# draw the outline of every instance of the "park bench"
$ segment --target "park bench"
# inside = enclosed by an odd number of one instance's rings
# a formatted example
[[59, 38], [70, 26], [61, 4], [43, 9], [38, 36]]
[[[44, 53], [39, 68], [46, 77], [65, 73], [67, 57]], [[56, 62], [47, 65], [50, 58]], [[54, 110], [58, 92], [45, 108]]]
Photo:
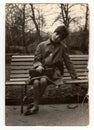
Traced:
[[[27, 90], [27, 86], [26, 82], [29, 76], [29, 71], [33, 64], [34, 56], [35, 55], [13, 55], [11, 59], [11, 65], [10, 76], [10, 80], [6, 82], [6, 86], [15, 86], [13, 85], [21, 86], [22, 88], [22, 100], [23, 98], [23, 90], [25, 95]], [[75, 80], [71, 79], [70, 75], [67, 69], [66, 68], [65, 64], [64, 66], [64, 75], [63, 80], [64, 78], [64, 83], [68, 84], [83, 83], [88, 83], [88, 71], [87, 67], [88, 63], [88, 55], [69, 55], [74, 65], [75, 71], [76, 69], [77, 74], [80, 79], [78, 80], [79, 79]], [[23, 112], [23, 108], [21, 104], [21, 113]]]

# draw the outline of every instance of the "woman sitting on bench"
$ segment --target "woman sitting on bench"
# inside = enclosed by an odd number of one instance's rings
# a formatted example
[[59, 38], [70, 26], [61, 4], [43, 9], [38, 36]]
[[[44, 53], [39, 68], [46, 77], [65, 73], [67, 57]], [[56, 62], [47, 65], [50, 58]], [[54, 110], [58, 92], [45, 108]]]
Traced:
[[46, 88], [49, 83], [49, 81], [48, 79], [49, 78], [58, 85], [59, 84], [63, 84], [62, 76], [64, 73], [64, 67], [63, 62], [65, 62], [65, 64], [70, 74], [73, 79], [77, 79], [77, 75], [73, 66], [72, 62], [71, 62], [67, 51], [67, 47], [64, 43], [63, 41], [68, 35], [68, 31], [65, 26], [60, 26], [55, 29], [55, 30], [52, 34], [50, 38], [46, 41], [42, 42], [38, 45], [36, 50], [35, 53], [34, 64], [34, 68], [36, 72], [40, 73], [40, 75], [42, 74], [44, 70], [48, 68], [52, 68], [52, 73], [49, 75], [48, 76], [48, 78], [45, 76], [41, 76], [41, 78], [35, 78], [33, 81], [34, 91], [33, 89], [34, 95], [34, 100], [33, 104], [28, 106], [27, 109], [27, 111], [23, 114], [25, 115], [29, 115], [37, 113], [39, 109], [39, 102], [42, 96], [43, 95]]

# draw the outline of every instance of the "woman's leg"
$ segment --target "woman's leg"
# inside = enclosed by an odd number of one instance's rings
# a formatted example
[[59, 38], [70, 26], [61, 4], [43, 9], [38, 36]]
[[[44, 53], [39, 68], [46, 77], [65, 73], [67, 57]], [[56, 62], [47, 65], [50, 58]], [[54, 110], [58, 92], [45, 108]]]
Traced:
[[38, 105], [40, 97], [39, 84], [40, 86], [39, 81], [40, 80], [34, 80], [33, 85], [34, 89], [33, 87], [33, 92], [34, 100], [32, 105], [32, 103], [28, 105], [27, 110], [24, 114], [25, 116], [33, 114], [35, 114], [39, 109]]
[[40, 80], [40, 99], [42, 97], [47, 86], [47, 78], [46, 77], [42, 77]]
[[33, 84], [34, 86], [33, 92], [34, 96], [34, 99], [33, 106], [24, 113], [26, 115], [30, 115], [36, 113], [39, 109], [38, 105], [41, 98], [44, 92], [46, 87], [47, 87], [47, 79], [43, 77], [42, 79], [41, 77], [40, 81], [38, 80], [34, 80]]
[[39, 82], [41, 81], [37, 80], [34, 80], [33, 85], [34, 89], [33, 87], [33, 95], [34, 101], [34, 105], [38, 106], [39, 101], [40, 97], [40, 88], [39, 90], [40, 83]]

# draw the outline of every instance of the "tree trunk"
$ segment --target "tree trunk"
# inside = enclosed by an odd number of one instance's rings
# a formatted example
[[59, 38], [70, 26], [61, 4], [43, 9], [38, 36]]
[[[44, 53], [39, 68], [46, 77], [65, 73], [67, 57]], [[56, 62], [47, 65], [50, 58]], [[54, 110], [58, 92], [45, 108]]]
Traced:
[[34, 9], [33, 4], [30, 4], [32, 12], [32, 16], [31, 17], [35, 26], [37, 33], [37, 35], [39, 42], [41, 41], [40, 30], [36, 21], [36, 19]]
[[86, 5], [86, 11], [85, 20], [85, 24], [83, 32], [82, 36], [83, 34], [83, 40], [82, 44], [81, 49], [83, 52], [84, 53], [88, 53], [88, 41], [87, 40], [89, 36], [88, 27], [88, 14], [89, 8], [88, 10], [88, 5]]
[[28, 53], [27, 47], [26, 47], [25, 34], [25, 8], [26, 4], [24, 4], [23, 9], [23, 15], [22, 28], [22, 36], [23, 48], [23, 53]]

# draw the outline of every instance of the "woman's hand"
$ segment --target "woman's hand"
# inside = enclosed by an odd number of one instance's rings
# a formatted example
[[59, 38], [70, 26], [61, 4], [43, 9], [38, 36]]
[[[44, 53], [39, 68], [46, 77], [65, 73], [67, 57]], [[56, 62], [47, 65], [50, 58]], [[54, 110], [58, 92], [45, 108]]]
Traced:
[[36, 72], [37, 71], [41, 73], [42, 71], [43, 69], [44, 71], [44, 67], [43, 66], [39, 66], [36, 68]]

